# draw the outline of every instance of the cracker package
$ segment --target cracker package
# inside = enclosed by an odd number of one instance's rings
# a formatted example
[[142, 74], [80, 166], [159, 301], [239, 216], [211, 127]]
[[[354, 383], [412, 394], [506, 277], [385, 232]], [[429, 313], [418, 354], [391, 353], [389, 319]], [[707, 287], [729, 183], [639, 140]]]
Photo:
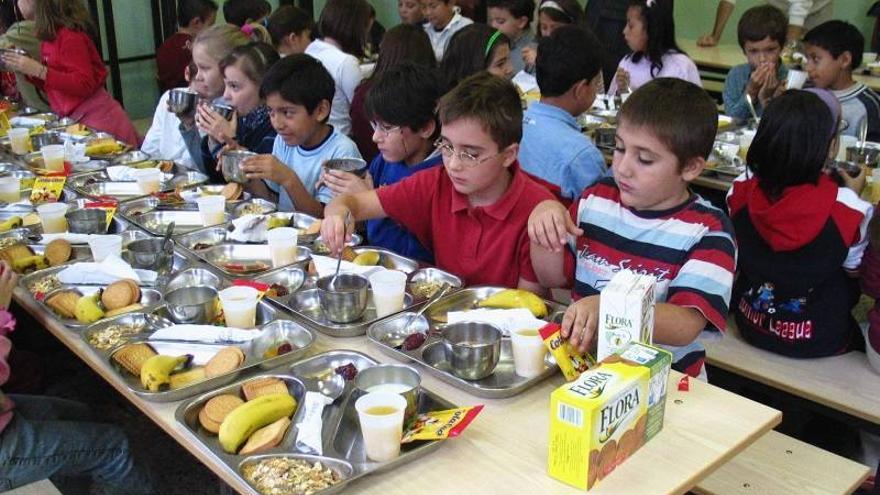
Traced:
[[648, 275], [641, 275], [628, 270], [622, 270], [615, 274], [601, 292], [599, 313], [597, 357], [600, 361], [623, 347], [630, 342], [640, 342], [651, 344], [653, 335], [654, 319], [654, 293], [655, 277]]
[[551, 477], [581, 489], [590, 489], [662, 429], [666, 395], [666, 385], [672, 359], [671, 354], [665, 350], [639, 343], [630, 343], [617, 354], [610, 355], [596, 367], [581, 374], [577, 379], [558, 388], [551, 394], [548, 473]]

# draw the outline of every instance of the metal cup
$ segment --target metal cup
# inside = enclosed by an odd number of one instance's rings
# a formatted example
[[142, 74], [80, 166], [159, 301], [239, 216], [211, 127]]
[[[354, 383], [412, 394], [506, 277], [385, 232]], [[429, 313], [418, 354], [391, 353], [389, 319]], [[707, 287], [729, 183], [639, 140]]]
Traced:
[[133, 268], [139, 269], [152, 270], [157, 272], [161, 275], [169, 273], [173, 263], [173, 243], [169, 241], [166, 243], [164, 239], [156, 238], [150, 238], [133, 241], [127, 247], [127, 258]]
[[107, 232], [107, 215], [105, 210], [97, 208], [84, 209], [69, 211], [65, 214], [68, 224], [70, 233], [89, 234], [103, 234]]
[[872, 168], [876, 168], [880, 159], [880, 148], [866, 146], [864, 147], [853, 146], [847, 147], [846, 154], [846, 161], [853, 162], [859, 164], [864, 164]]
[[[334, 281], [334, 276], [326, 276], [319, 279], [316, 284], [321, 305], [325, 315], [330, 321], [337, 323], [349, 323], [360, 318], [365, 310], [367, 305], [369, 281], [365, 278], [355, 274], [339, 274]], [[333, 280], [333, 287], [329, 285]]]
[[174, 114], [183, 115], [191, 113], [195, 110], [199, 97], [198, 93], [191, 91], [186, 88], [176, 88], [171, 90], [169, 97], [169, 108]]
[[243, 184], [247, 182], [245, 175], [240, 166], [241, 162], [245, 159], [257, 155], [256, 153], [245, 150], [231, 150], [223, 153], [220, 158], [221, 164], [221, 169], [224, 179], [228, 182], [234, 182]]
[[212, 287], [196, 286], [179, 288], [166, 294], [164, 298], [171, 319], [180, 324], [210, 324], [216, 316], [216, 306], [215, 302], [218, 292]]
[[214, 103], [211, 107], [213, 111], [221, 115], [224, 120], [230, 120], [231, 117], [234, 111], [233, 107], [228, 105], [219, 103]]
[[453, 375], [468, 380], [479, 380], [492, 374], [499, 361], [501, 350], [502, 331], [494, 325], [480, 322], [461, 322], [447, 325], [442, 332], [442, 338]]
[[353, 173], [361, 177], [365, 175], [367, 171], [367, 163], [365, 160], [358, 158], [336, 158], [328, 160], [323, 163], [324, 169], [336, 170]]
[[[359, 371], [355, 379], [355, 387], [365, 393], [377, 392], [379, 391], [393, 393], [397, 393], [405, 398], [407, 402], [404, 422], [408, 422], [418, 411], [421, 378], [419, 372], [410, 366], [394, 364], [383, 364], [366, 368]], [[379, 390], [385, 386], [388, 386], [389, 390]]]

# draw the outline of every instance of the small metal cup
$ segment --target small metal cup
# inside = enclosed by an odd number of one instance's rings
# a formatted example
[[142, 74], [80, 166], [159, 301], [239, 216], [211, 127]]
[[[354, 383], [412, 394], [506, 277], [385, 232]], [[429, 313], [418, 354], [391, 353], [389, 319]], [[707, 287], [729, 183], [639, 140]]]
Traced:
[[[319, 279], [316, 284], [321, 305], [325, 315], [330, 321], [337, 323], [349, 323], [360, 318], [365, 310], [367, 305], [369, 281], [365, 278], [355, 274], [339, 274], [333, 282], [334, 276], [326, 276]], [[329, 287], [332, 280], [333, 286]]]
[[133, 268], [139, 269], [152, 270], [164, 275], [170, 272], [173, 262], [173, 243], [160, 238], [150, 238], [131, 242], [127, 247], [127, 258]]
[[353, 173], [361, 177], [365, 175], [367, 171], [367, 163], [365, 160], [358, 158], [337, 158], [325, 161], [323, 164], [324, 169], [337, 170]]
[[105, 210], [97, 208], [89, 208], [70, 211], [65, 214], [68, 224], [70, 233], [89, 234], [103, 234], [107, 232], [107, 215]]
[[479, 380], [492, 374], [499, 361], [501, 350], [502, 331], [497, 327], [488, 323], [474, 322], [463, 322], [447, 325], [442, 332], [442, 339], [445, 346], [449, 363], [453, 374], [467, 380]]
[[245, 150], [231, 150], [223, 153], [220, 158], [221, 164], [221, 169], [224, 179], [228, 182], [234, 182], [243, 184], [247, 182], [245, 175], [240, 166], [242, 161], [257, 154], [253, 152]]
[[230, 120], [231, 117], [234, 111], [233, 107], [225, 104], [215, 103], [211, 107], [213, 111], [221, 115], [224, 120]]
[[859, 164], [864, 164], [872, 168], [876, 168], [880, 159], [880, 148], [866, 146], [864, 147], [853, 146], [847, 147], [846, 154], [846, 161], [853, 162]]
[[406, 399], [407, 403], [404, 422], [406, 422], [417, 414], [418, 410], [421, 378], [419, 372], [410, 366], [394, 364], [383, 364], [366, 368], [359, 371], [355, 379], [355, 387], [366, 394], [377, 390], [370, 390], [384, 385], [400, 386], [400, 391], [386, 390], [391, 393], [398, 393]]
[[218, 293], [215, 288], [203, 286], [185, 287], [174, 290], [166, 294], [164, 299], [171, 319], [180, 324], [210, 324], [216, 316], [216, 307], [215, 300]]
[[171, 90], [169, 97], [169, 109], [174, 113], [180, 115], [188, 114], [194, 112], [199, 98], [199, 94], [186, 88], [176, 88]]

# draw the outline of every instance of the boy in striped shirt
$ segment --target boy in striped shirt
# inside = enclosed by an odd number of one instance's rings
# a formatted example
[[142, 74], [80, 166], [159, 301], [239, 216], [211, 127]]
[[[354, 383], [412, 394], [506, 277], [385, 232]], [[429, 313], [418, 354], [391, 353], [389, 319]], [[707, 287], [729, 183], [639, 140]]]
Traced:
[[582, 351], [593, 347], [598, 320], [600, 291], [618, 270], [627, 269], [656, 277], [656, 297], [654, 341], [673, 352], [673, 368], [696, 377], [705, 377], [703, 347], [695, 340], [704, 331], [724, 332], [735, 271], [736, 250], [732, 226], [725, 214], [689, 190], [689, 182], [700, 175], [713, 145], [717, 127], [717, 110], [711, 98], [698, 86], [679, 79], [657, 78], [634, 92], [620, 110], [612, 176], [585, 190], [569, 210], [556, 201], [544, 201], [536, 207], [528, 220], [532, 262], [540, 283], [546, 287], [572, 286], [573, 302], [562, 321], [562, 334]]

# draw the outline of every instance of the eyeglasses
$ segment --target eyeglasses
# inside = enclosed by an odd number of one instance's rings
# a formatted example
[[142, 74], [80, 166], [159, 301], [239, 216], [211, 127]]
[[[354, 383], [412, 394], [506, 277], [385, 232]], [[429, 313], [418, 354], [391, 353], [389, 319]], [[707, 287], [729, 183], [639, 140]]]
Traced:
[[388, 126], [375, 121], [371, 121], [370, 124], [374, 132], [378, 132], [385, 136], [387, 136], [396, 131], [398, 131], [402, 128], [399, 126]]
[[492, 155], [486, 157], [480, 158], [472, 154], [465, 151], [456, 151], [453, 146], [441, 138], [434, 142], [435, 148], [439, 150], [442, 155], [447, 158], [454, 156], [456, 156], [463, 165], [468, 168], [474, 167], [480, 164], [504, 154], [504, 150]]

